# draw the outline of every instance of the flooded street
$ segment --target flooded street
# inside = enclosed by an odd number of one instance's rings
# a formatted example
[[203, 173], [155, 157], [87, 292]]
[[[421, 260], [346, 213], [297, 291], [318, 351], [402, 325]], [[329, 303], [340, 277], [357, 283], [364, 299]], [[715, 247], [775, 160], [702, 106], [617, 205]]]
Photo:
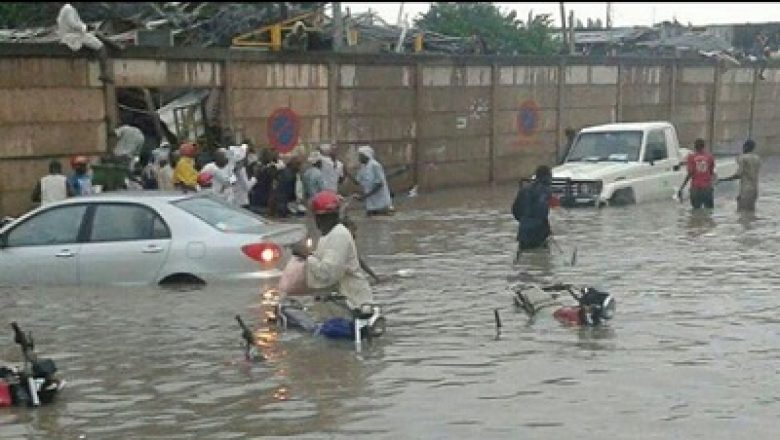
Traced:
[[[388, 333], [356, 355], [353, 345], [262, 329], [260, 293], [251, 287], [213, 286], [200, 290], [126, 289], [0, 289], [0, 360], [16, 364], [22, 359], [7, 323], [14, 319], [34, 333], [38, 354], [55, 359], [68, 385], [55, 405], [34, 410], [18, 408], [0, 410], [0, 439], [237, 439], [261, 437], [423, 439], [699, 438], [714, 439], [775, 439], [780, 406], [780, 391], [775, 387], [780, 361], [780, 307], [777, 263], [780, 208], [780, 158], [764, 162], [757, 216], [743, 217], [736, 213], [736, 182], [717, 186], [715, 212], [691, 214], [690, 205], [670, 201], [624, 208], [555, 210], [550, 219], [563, 253], [554, 250], [523, 254], [520, 266], [512, 267], [517, 225], [509, 211], [517, 186], [446, 191], [398, 200], [394, 218], [366, 219], [358, 213], [358, 247], [373, 270], [388, 275], [407, 268], [414, 273], [374, 287], [388, 318]], [[617, 314], [606, 329], [576, 330], [543, 319], [531, 324], [512, 308], [510, 288], [517, 279], [528, 282], [570, 282], [608, 289], [617, 299]], [[243, 362], [236, 313], [258, 330], [268, 361], [250, 366]], [[496, 340], [493, 311], [499, 307], [505, 327]], [[574, 268], [567, 263], [575, 245], [578, 255]]]

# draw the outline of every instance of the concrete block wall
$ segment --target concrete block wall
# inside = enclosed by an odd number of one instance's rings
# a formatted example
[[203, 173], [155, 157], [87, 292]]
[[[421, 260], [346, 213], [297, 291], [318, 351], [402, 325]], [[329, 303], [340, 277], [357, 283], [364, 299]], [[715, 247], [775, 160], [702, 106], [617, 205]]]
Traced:
[[48, 160], [59, 157], [67, 167], [67, 158], [74, 154], [98, 155], [106, 151], [107, 133], [116, 121], [115, 87], [207, 88], [221, 91], [224, 124], [262, 146], [269, 145], [268, 118], [276, 109], [291, 108], [300, 119], [299, 144], [312, 147], [324, 142], [336, 142], [348, 167], [356, 169], [356, 146], [371, 144], [389, 172], [405, 166], [411, 171], [390, 180], [397, 191], [418, 183], [424, 189], [515, 180], [530, 175], [538, 163], [552, 164], [564, 139], [563, 129], [620, 121], [670, 120], [677, 126], [682, 144], [689, 147], [698, 136], [707, 140], [717, 149], [735, 151], [748, 135], [757, 140], [761, 154], [780, 153], [780, 110], [775, 104], [780, 97], [780, 69], [772, 64], [765, 74], [767, 80], [758, 80], [752, 68], [717, 66], [705, 61], [611, 59], [595, 65], [581, 59], [546, 58], [540, 59], [334, 54], [262, 54], [236, 50], [129, 49], [110, 64], [117, 83], [103, 87], [96, 62], [60, 48], [0, 44], [0, 215], [16, 215], [30, 208], [29, 195], [37, 179], [45, 173]]
[[753, 137], [757, 143], [757, 150], [760, 154], [775, 153], [780, 153], [780, 108], [777, 103], [780, 102], [780, 69], [768, 69], [764, 72], [765, 80], [759, 80], [755, 82], [754, 104], [752, 112], [752, 133]]
[[559, 66], [518, 66], [498, 66], [498, 82], [496, 86], [496, 153], [495, 180], [500, 181], [515, 179], [519, 176], [530, 176], [538, 164], [554, 162], [558, 138], [559, 112], [559, 83], [560, 70]]
[[419, 75], [417, 122], [419, 128], [417, 134], [419, 184], [423, 188], [433, 188], [482, 183], [490, 179], [490, 156], [492, 125], [492, 71], [490, 66], [438, 65], [421, 65]]
[[669, 120], [671, 116], [671, 78], [674, 69], [670, 66], [620, 66], [620, 86], [618, 100], [618, 120], [625, 122], [633, 122], [663, 120]]
[[297, 114], [300, 122], [299, 143], [308, 147], [328, 141], [331, 137], [331, 130], [328, 117], [329, 113], [329, 72], [327, 64], [315, 63], [274, 63], [232, 62], [227, 69], [229, 77], [227, 85], [229, 123], [235, 131], [239, 132], [261, 146], [269, 146], [268, 119], [277, 109], [288, 108]]
[[389, 182], [397, 188], [410, 188], [414, 182], [414, 168], [417, 124], [415, 115], [416, 107], [416, 71], [414, 65], [391, 65], [343, 64], [338, 66], [337, 87], [332, 88], [335, 92], [335, 119], [337, 127], [335, 141], [339, 148], [339, 154], [349, 171], [354, 174], [359, 166], [357, 158], [357, 148], [361, 145], [370, 145], [374, 150], [377, 158], [383, 165], [388, 174], [407, 166], [407, 172], [390, 177]]
[[562, 126], [567, 127], [581, 128], [586, 126], [613, 122], [617, 121], [617, 111], [616, 107], [618, 86], [618, 66], [599, 66], [578, 65], [564, 67], [564, 100], [562, 122]]
[[95, 156], [105, 152], [106, 132], [104, 93], [98, 77], [97, 65], [84, 59], [62, 59], [43, 57], [39, 58], [0, 58], [0, 215], [15, 215], [32, 208], [30, 196], [37, 180], [48, 172], [48, 160], [57, 159], [63, 164], [63, 172], [69, 172], [68, 157], [77, 154]]
[[714, 151], [730, 151], [739, 152], [745, 139], [749, 136], [755, 74], [754, 69], [748, 68], [731, 69], [719, 72], [719, 79], [717, 88], [716, 105], [714, 113], [714, 126], [713, 147]]
[[713, 91], [716, 77], [716, 69], [712, 67], [683, 67], [677, 70], [677, 76], [675, 80], [674, 107], [671, 120], [676, 126], [681, 145], [692, 148], [695, 139], [700, 138], [710, 141], [710, 128], [712, 116]]

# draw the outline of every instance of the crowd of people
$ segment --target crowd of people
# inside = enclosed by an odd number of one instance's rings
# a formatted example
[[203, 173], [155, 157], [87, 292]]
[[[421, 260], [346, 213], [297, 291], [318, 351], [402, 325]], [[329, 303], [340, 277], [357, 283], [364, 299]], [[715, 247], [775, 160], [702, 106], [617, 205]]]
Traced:
[[[367, 215], [388, 215], [394, 212], [391, 193], [383, 167], [376, 159], [372, 147], [364, 146], [357, 148], [360, 166], [355, 176], [351, 176], [338, 156], [337, 147], [324, 143], [306, 157], [299, 152], [280, 154], [273, 148], [264, 148], [257, 154], [255, 149], [247, 144], [215, 149], [203, 165], [201, 152], [195, 143], [185, 143], [172, 152], [167, 144], [152, 151], [141, 150], [126, 181], [126, 188], [132, 190], [193, 191], [208, 191], [227, 202], [266, 216], [280, 218], [303, 215], [310, 207], [311, 200], [317, 194], [326, 190], [364, 202]], [[49, 174], [40, 179], [33, 193], [32, 200], [37, 203], [46, 204], [70, 197], [92, 194], [99, 186], [93, 186], [88, 157], [76, 155], [70, 162], [72, 173], [64, 177], [60, 162], [55, 160], [50, 163]], [[347, 195], [347, 179], [360, 190]]]

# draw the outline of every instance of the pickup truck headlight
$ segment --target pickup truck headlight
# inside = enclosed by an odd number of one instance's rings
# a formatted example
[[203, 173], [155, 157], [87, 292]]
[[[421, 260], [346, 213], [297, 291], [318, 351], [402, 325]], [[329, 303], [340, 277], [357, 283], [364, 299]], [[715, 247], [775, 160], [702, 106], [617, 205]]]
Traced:
[[602, 187], [602, 181], [593, 181], [591, 182], [582, 182], [577, 184], [576, 193], [582, 195], [597, 195], [601, 193]]

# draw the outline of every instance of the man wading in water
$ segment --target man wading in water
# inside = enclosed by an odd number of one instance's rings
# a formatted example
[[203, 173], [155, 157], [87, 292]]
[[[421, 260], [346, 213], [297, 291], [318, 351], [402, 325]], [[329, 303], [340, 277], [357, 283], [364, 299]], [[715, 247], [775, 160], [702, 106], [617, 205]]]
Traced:
[[743, 154], [737, 158], [738, 170], [736, 174], [728, 178], [722, 179], [723, 181], [740, 180], [740, 185], [739, 194], [737, 198], [738, 211], [754, 211], [758, 194], [758, 179], [761, 161], [758, 155], [754, 153], [755, 143], [753, 140], [747, 140], [743, 146]]
[[520, 222], [517, 236], [518, 246], [517, 258], [522, 250], [533, 249], [542, 247], [551, 235], [551, 231], [549, 223], [549, 202], [551, 195], [552, 174], [549, 167], [542, 165], [537, 168], [533, 183], [520, 189], [512, 206], [512, 212], [515, 219]]

